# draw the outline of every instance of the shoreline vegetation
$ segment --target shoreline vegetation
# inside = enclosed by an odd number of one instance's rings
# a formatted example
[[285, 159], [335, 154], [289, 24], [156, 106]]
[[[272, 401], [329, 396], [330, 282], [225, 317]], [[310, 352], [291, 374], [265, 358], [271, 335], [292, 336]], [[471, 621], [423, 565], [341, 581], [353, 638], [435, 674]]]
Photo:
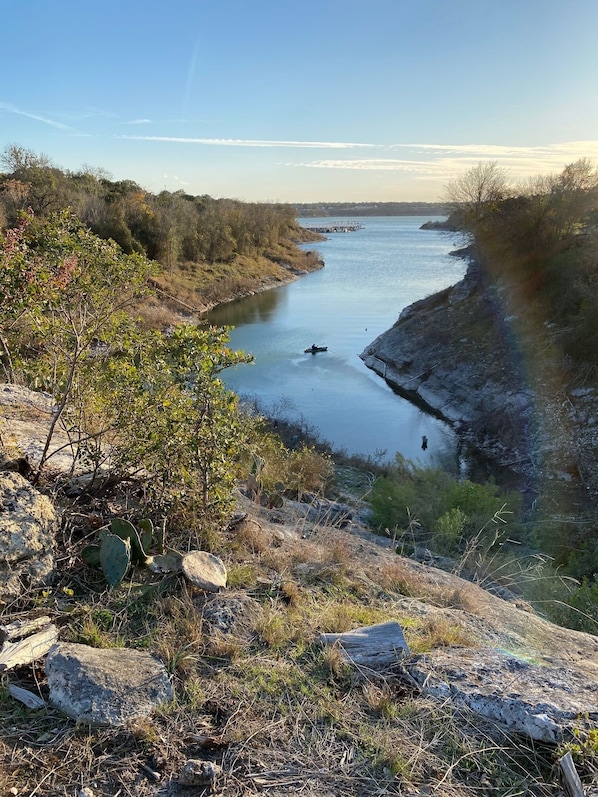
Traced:
[[[522, 225], [513, 235], [525, 236], [533, 223], [537, 242], [523, 278], [532, 280], [552, 278], [552, 270], [542, 262], [554, 260], [556, 270], [568, 251], [585, 263], [592, 240], [588, 231], [580, 235], [583, 214], [590, 205], [579, 198], [594, 194], [592, 171], [582, 160], [549, 183], [532, 185], [530, 197], [513, 198], [504, 189], [502, 200], [481, 198], [476, 179], [482, 185], [487, 175], [469, 174], [453, 185], [453, 194], [442, 203], [321, 203], [294, 205], [246, 203], [164, 191], [154, 196], [130, 180], [114, 182], [98, 168], [74, 173], [61, 170], [47, 158], [10, 144], [1, 158], [6, 171], [0, 174], [0, 225], [11, 230], [28, 211], [32, 230], [67, 206], [90, 232], [115, 242], [126, 255], [143, 255], [156, 265], [147, 279], [151, 290], [132, 301], [131, 310], [147, 329], [167, 329], [181, 322], [201, 322], [208, 311], [218, 305], [282, 285], [324, 265], [317, 251], [300, 249], [296, 244], [324, 240], [323, 236], [298, 224], [297, 213], [316, 216], [379, 213], [451, 212], [447, 220], [425, 222], [422, 228], [459, 231], [470, 237], [470, 247], [454, 254], [470, 259], [466, 278], [440, 294], [423, 298], [404, 310], [395, 325], [363, 352], [361, 358], [406, 397], [447, 420], [469, 446], [475, 446], [499, 463], [523, 472], [531, 482], [541, 465], [529, 459], [533, 447], [520, 423], [530, 424], [530, 396], [521, 385], [515, 385], [510, 353], [504, 347], [505, 321], [495, 318], [506, 278], [514, 285], [513, 264], [501, 274], [500, 259], [514, 260], [521, 255], [497, 249], [520, 246], [519, 241], [497, 244], [498, 233], [487, 225]], [[588, 486], [591, 460], [580, 465], [580, 456], [567, 455], [562, 471], [584, 473], [583, 483]], [[513, 295], [512, 335], [525, 339]], [[587, 290], [584, 286], [573, 299], [584, 312], [580, 324], [589, 323], [584, 306]], [[429, 329], [438, 327], [433, 337], [441, 347], [428, 345]], [[592, 277], [584, 264], [579, 279], [589, 283]], [[493, 382], [487, 377], [500, 371], [509, 378]], [[574, 328], [564, 331], [574, 343], [577, 335]], [[591, 376], [592, 362], [579, 363]], [[581, 395], [567, 400], [580, 403]], [[386, 345], [394, 335], [399, 342]], [[497, 181], [488, 179], [493, 191]]]

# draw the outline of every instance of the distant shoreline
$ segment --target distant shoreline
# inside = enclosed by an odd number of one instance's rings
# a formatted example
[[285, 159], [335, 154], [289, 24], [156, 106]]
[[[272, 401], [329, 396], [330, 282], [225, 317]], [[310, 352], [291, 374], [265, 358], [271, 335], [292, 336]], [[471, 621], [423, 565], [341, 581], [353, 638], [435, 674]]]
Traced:
[[299, 218], [308, 218], [331, 217], [338, 216], [343, 217], [396, 216], [449, 216], [446, 206], [441, 203], [411, 202], [400, 202], [336, 203], [316, 202], [314, 203], [306, 203], [292, 204]]

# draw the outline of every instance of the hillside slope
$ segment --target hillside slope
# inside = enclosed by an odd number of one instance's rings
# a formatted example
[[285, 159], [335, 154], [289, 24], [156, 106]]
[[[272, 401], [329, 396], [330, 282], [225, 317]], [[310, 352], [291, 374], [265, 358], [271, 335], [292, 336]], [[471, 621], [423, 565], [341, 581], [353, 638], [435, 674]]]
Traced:
[[[2, 627], [44, 615], [56, 625], [61, 643], [122, 651], [147, 651], [165, 665], [176, 699], [150, 717], [125, 726], [105, 727], [76, 722], [53, 705], [43, 657], [5, 672], [0, 700], [0, 714], [5, 732], [0, 743], [0, 790], [62, 796], [86, 788], [85, 794], [183, 797], [191, 792], [180, 780], [187, 761], [217, 774], [216, 791], [234, 797], [250, 797], [255, 794], [354, 797], [376, 794], [416, 796], [431, 791], [440, 797], [526, 793], [543, 797], [554, 794], [553, 762], [568, 746], [598, 727], [598, 638], [548, 623], [517, 598], [508, 603], [458, 576], [396, 555], [389, 539], [373, 536], [348, 505], [343, 516], [326, 501], [290, 502], [279, 508], [261, 507], [238, 492], [238, 512], [214, 542], [214, 552], [226, 566], [228, 585], [215, 594], [194, 588], [179, 574], [154, 573], [141, 566], [133, 568], [121, 585], [107, 591], [100, 575], [81, 561], [82, 548], [112, 516], [129, 512], [131, 495], [116, 493], [90, 503], [62, 504], [64, 521], [54, 540], [55, 578], [42, 589], [32, 584], [1, 607]], [[379, 667], [347, 661], [341, 645], [325, 646], [321, 635], [369, 628], [389, 623], [401, 625], [411, 652]], [[45, 398], [13, 386], [3, 386], [2, 433], [34, 457], [52, 414]], [[5, 522], [15, 509], [9, 485], [17, 484], [22, 495], [32, 491], [24, 478], [0, 471]], [[586, 785], [596, 779], [591, 747], [577, 765]], [[33, 710], [18, 703], [19, 688], [43, 701]], [[190, 539], [168, 540], [184, 550]], [[341, 526], [331, 524], [332, 508]]]

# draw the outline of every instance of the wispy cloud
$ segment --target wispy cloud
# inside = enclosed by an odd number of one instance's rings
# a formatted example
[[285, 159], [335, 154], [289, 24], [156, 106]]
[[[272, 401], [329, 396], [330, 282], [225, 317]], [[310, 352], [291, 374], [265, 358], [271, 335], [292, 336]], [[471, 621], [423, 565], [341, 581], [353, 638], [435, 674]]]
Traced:
[[43, 123], [60, 130], [71, 132], [72, 128], [62, 123], [38, 114], [25, 111], [11, 104], [0, 102], [0, 111], [3, 111], [35, 120]]
[[477, 156], [487, 158], [518, 157], [528, 158], [533, 157], [543, 157], [566, 156], [581, 157], [591, 149], [595, 155], [598, 151], [598, 140], [585, 140], [545, 145], [525, 146], [473, 144], [437, 144], [403, 143], [390, 145], [390, 149], [405, 148], [415, 151], [432, 152], [441, 155], [445, 153], [459, 155]]
[[123, 139], [162, 142], [207, 145], [212, 146], [247, 147], [274, 148], [346, 149], [357, 148], [378, 148], [383, 145], [362, 143], [340, 142], [289, 141], [283, 140], [262, 140], [240, 139], [206, 138], [163, 136], [151, 136], [123, 135], [117, 137]]
[[181, 185], [182, 186], [187, 186], [191, 184], [183, 180], [176, 175], [163, 174], [163, 179], [167, 180], [171, 180]]
[[125, 122], [125, 124], [130, 125], [142, 125], [151, 124], [153, 120], [146, 118], [143, 118], [139, 119], [131, 120], [127, 122]]
[[409, 174], [416, 179], [437, 181], [448, 180], [486, 160], [496, 161], [510, 173], [514, 179], [524, 179], [531, 176], [561, 171], [565, 165], [583, 157], [598, 162], [598, 140], [585, 140], [533, 147], [465, 144], [461, 145], [427, 144], [393, 144], [386, 147], [387, 151], [400, 150], [407, 157], [399, 158], [377, 157], [363, 158], [333, 158], [284, 164], [304, 168], [396, 172]]
[[417, 161], [381, 158], [375, 159], [332, 159], [298, 163], [287, 163], [288, 166], [301, 166], [311, 168], [334, 169], [364, 170], [389, 171], [409, 171], [417, 173], [423, 173], [429, 170], [431, 161]]
[[[273, 140], [135, 135], [120, 135], [121, 139], [171, 144], [185, 144], [205, 146], [271, 149], [275, 148], [343, 151], [365, 149], [378, 152], [381, 156], [326, 158], [315, 160], [305, 160], [283, 163], [288, 167], [361, 171], [400, 172], [417, 180], [447, 181], [485, 160], [495, 160], [508, 171], [515, 181], [536, 175], [558, 172], [566, 165], [582, 157], [598, 160], [598, 140], [577, 141], [529, 147], [509, 145], [475, 144], [445, 144], [407, 143], [385, 144], [360, 142]], [[390, 157], [395, 152], [403, 157]], [[150, 120], [137, 120], [139, 124]]]

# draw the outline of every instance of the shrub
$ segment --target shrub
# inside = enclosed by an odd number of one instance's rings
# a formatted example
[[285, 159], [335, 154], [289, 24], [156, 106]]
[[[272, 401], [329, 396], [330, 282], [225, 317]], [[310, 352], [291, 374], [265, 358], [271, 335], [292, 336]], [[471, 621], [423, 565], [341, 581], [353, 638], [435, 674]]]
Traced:
[[[485, 542], [494, 535], [494, 528], [487, 522], [505, 507], [505, 497], [499, 495], [499, 489], [494, 483], [476, 484], [470, 481], [458, 482], [445, 472], [435, 469], [421, 469], [399, 456], [388, 475], [378, 480], [373, 486], [371, 499], [374, 525], [381, 529], [387, 529], [395, 534], [421, 527], [418, 536], [426, 538], [435, 551], [453, 555], [459, 553], [470, 538], [481, 536], [478, 542]], [[518, 505], [517, 498], [508, 495], [508, 504], [515, 509]]]

